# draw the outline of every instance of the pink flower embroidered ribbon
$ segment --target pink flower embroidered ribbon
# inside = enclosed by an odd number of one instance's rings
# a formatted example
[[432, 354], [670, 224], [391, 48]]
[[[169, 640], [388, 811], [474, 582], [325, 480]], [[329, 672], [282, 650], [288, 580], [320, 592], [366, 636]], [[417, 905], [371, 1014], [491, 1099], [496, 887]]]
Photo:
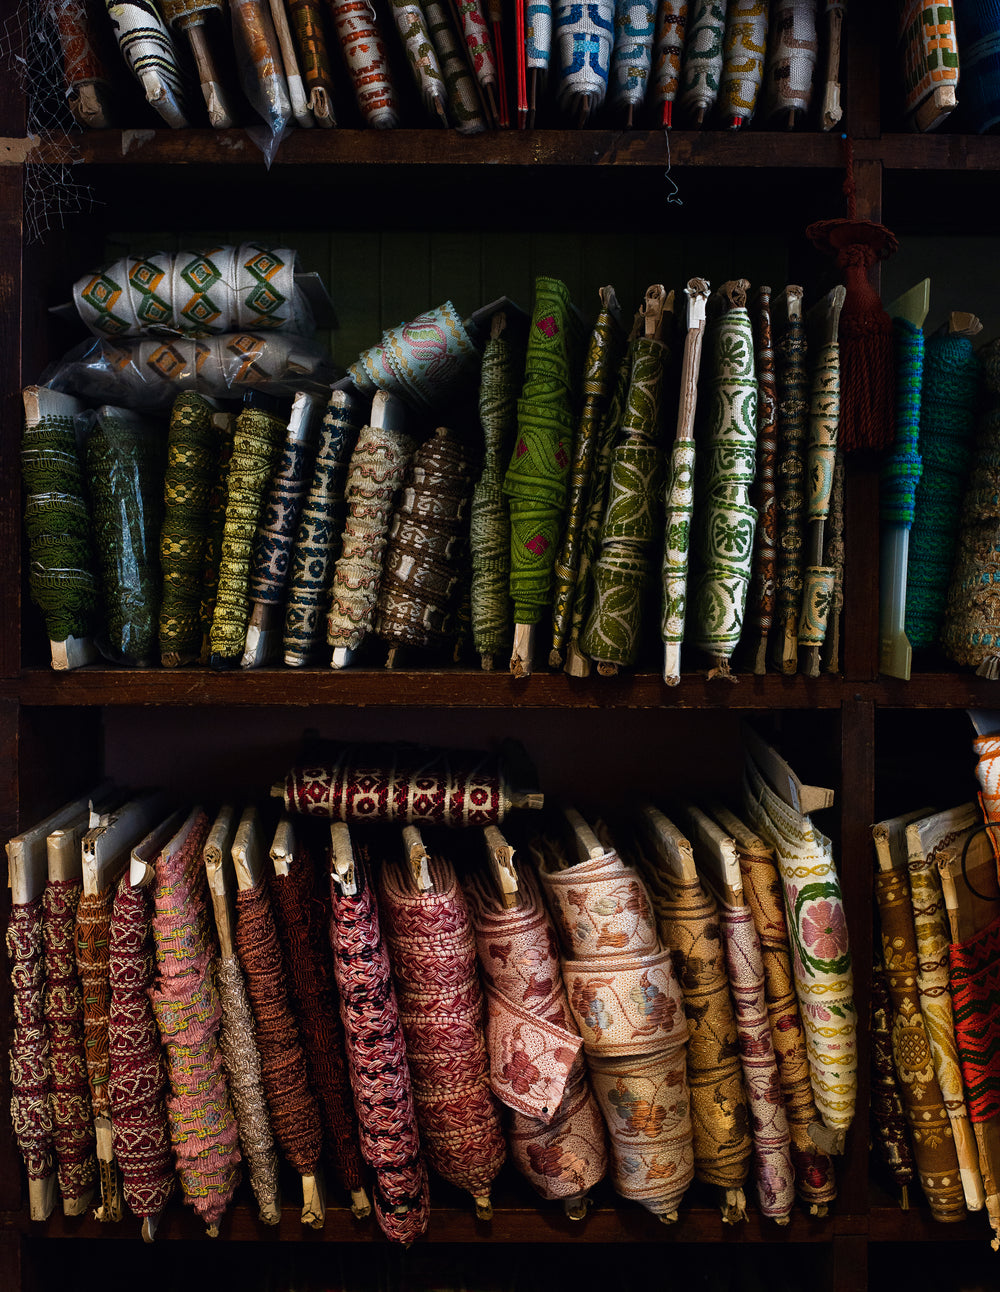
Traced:
[[745, 1085], [749, 1099], [754, 1146], [754, 1165], [759, 1204], [763, 1215], [786, 1221], [794, 1203], [795, 1180], [790, 1148], [790, 1135], [772, 1041], [766, 1003], [764, 969], [760, 944], [749, 906], [728, 906], [722, 901], [719, 908], [736, 1017]]

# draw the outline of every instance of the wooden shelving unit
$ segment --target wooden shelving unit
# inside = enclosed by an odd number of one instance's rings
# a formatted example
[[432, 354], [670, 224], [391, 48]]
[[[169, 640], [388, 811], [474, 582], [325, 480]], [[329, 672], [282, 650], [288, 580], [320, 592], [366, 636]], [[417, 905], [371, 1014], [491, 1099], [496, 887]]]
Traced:
[[[439, 215], [445, 229], [540, 229], [550, 234], [633, 233], [640, 214], [673, 260], [672, 242], [701, 228], [720, 235], [742, 219], [746, 236], [786, 234], [794, 270], [820, 278], [833, 272], [803, 246], [804, 223], [842, 210], [843, 141], [832, 133], [672, 131], [669, 161], [685, 206], [667, 207], [662, 180], [668, 150], [663, 131], [543, 130], [466, 139], [432, 130], [290, 132], [269, 172], [243, 131], [107, 131], [29, 150], [20, 95], [11, 76], [0, 78], [0, 547], [0, 741], [9, 775], [0, 778], [0, 832], [11, 835], [115, 763], [124, 722], [140, 746], [147, 721], [153, 735], [222, 745], [227, 720], [294, 723], [302, 710], [335, 732], [343, 720], [362, 725], [373, 712], [396, 724], [400, 738], [434, 740], [435, 732], [461, 724], [474, 744], [485, 727], [517, 733], [542, 723], [553, 739], [586, 721], [588, 742], [565, 741], [561, 777], [603, 782], [609, 797], [626, 794], [633, 765], [599, 766], [607, 739], [646, 739], [657, 726], [667, 744], [672, 722], [690, 745], [674, 761], [710, 774], [719, 733], [731, 734], [742, 715], [759, 714], [837, 789], [837, 805], [823, 824], [835, 837], [851, 936], [859, 1020], [867, 1020], [871, 956], [871, 823], [876, 817], [876, 746], [880, 711], [946, 711], [995, 704], [993, 684], [951, 671], [917, 674], [909, 684], [878, 678], [878, 463], [860, 457], [849, 462], [845, 628], [840, 674], [817, 678], [743, 675], [734, 686], [691, 673], [671, 689], [653, 672], [578, 681], [540, 671], [526, 682], [462, 669], [267, 670], [233, 675], [198, 669], [133, 671], [94, 666], [63, 676], [48, 669], [21, 575], [20, 392], [69, 341], [45, 312], [99, 256], [106, 234], [114, 229], [215, 228], [225, 201], [237, 204], [239, 227], [280, 228], [284, 238], [322, 226], [406, 226], [406, 195], [414, 189], [438, 204], [421, 228]], [[783, 1230], [752, 1214], [747, 1224], [731, 1230], [697, 1198], [670, 1229], [607, 1191], [584, 1223], [571, 1223], [505, 1176], [492, 1224], [484, 1227], [449, 1191], [435, 1192], [430, 1243], [483, 1244], [483, 1262], [496, 1261], [496, 1244], [700, 1244], [706, 1255], [747, 1244], [831, 1245], [823, 1270], [833, 1292], [861, 1288], [869, 1244], [967, 1240], [987, 1244], [985, 1220], [940, 1227], [919, 1204], [905, 1212], [869, 1186], [867, 1033], [861, 1026], [858, 1111], [839, 1172], [839, 1197], [830, 1217], [816, 1220], [798, 1212]], [[1000, 139], [880, 133], [879, 56], [850, 16], [844, 87], [861, 216], [918, 224], [927, 232], [962, 222], [948, 199], [953, 192], [989, 194], [1000, 166]], [[22, 1169], [5, 1110], [0, 1116], [0, 1288], [29, 1290], [39, 1241], [85, 1238], [95, 1249], [137, 1236], [129, 1222], [112, 1229], [55, 1215], [41, 1227], [27, 1221]], [[104, 205], [36, 246], [24, 245], [22, 218], [25, 160], [74, 163]], [[306, 1234], [289, 1208], [277, 1232], [261, 1226], [245, 1198], [223, 1222], [222, 1242], [378, 1243], [379, 1231], [332, 1204], [322, 1234]], [[176, 1203], [164, 1218], [158, 1241], [204, 1243], [194, 1217]], [[919, 181], [934, 190], [922, 211], [890, 209], [891, 194]], [[0, 1007], [0, 1050], [6, 1050], [10, 1023], [6, 994]]]

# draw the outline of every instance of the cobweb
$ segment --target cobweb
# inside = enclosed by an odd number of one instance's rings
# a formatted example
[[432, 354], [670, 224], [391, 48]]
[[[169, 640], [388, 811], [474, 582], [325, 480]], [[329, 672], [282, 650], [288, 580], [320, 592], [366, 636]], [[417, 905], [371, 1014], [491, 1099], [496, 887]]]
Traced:
[[72, 138], [81, 132], [67, 105], [59, 41], [52, 14], [54, 0], [22, 0], [0, 29], [0, 63], [16, 74], [26, 99], [28, 136], [37, 136], [40, 145], [52, 145], [68, 159], [56, 162], [26, 162], [24, 170], [24, 222], [26, 242], [39, 242], [50, 229], [64, 227], [66, 216], [92, 210], [96, 199], [90, 186], [74, 178], [73, 166], [80, 159]]

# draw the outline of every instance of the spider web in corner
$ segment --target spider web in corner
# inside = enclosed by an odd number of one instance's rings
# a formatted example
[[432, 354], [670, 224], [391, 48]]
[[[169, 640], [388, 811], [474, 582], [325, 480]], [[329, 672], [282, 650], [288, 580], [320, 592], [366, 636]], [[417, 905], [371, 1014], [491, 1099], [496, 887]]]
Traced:
[[40, 242], [51, 229], [64, 227], [66, 216], [92, 210], [96, 202], [92, 188], [74, 177], [75, 152], [71, 137], [80, 132], [66, 101], [62, 53], [54, 15], [60, 0], [23, 0], [0, 29], [0, 64], [16, 74], [26, 99], [28, 136], [37, 136], [41, 145], [51, 144], [70, 152], [67, 162], [26, 162], [24, 177], [24, 213], [25, 242]]

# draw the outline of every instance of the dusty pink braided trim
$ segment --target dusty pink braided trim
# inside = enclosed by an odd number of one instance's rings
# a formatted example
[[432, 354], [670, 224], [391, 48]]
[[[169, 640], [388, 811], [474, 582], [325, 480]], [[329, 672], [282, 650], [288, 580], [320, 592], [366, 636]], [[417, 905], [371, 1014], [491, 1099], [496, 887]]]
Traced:
[[387, 952], [382, 940], [377, 907], [363, 872], [362, 859], [356, 858], [359, 892], [353, 896], [344, 896], [332, 880], [330, 938], [335, 955], [335, 968], [351, 1083], [357, 1112], [362, 1154], [376, 1175], [373, 1200], [377, 1221], [389, 1239], [408, 1244], [427, 1231], [429, 1219], [429, 1193], [427, 1175], [421, 1152], [409, 1070]]
[[428, 1161], [444, 1178], [478, 1198], [486, 1197], [506, 1155], [497, 1105], [489, 1083], [489, 1065], [484, 1036], [484, 1012], [471, 919], [453, 868], [443, 859], [433, 858], [429, 864], [434, 891], [417, 893], [410, 888], [401, 864], [386, 862], [381, 872], [380, 897], [399, 995], [400, 1013], [413, 1080], [414, 1101]]
[[166, 1104], [167, 1068], [148, 992], [154, 973], [151, 928], [151, 900], [147, 889], [131, 886], [127, 869], [120, 881], [113, 905], [110, 935], [110, 962], [111, 1001], [108, 1024], [109, 1086], [114, 1150], [122, 1171], [124, 1198], [135, 1215], [143, 1218], [157, 1215], [164, 1208], [174, 1185]]
[[11, 1116], [15, 1136], [31, 1179], [45, 1179], [55, 1171], [52, 1117], [49, 1102], [50, 1068], [49, 1038], [43, 1010], [43, 990], [45, 979], [45, 964], [43, 954], [43, 904], [41, 895], [30, 903], [13, 905], [6, 934], [6, 945], [10, 968], [14, 1022], [10, 1052]]
[[222, 1013], [213, 972], [213, 943], [207, 911], [208, 893], [202, 854], [211, 824], [201, 811], [192, 826], [182, 848], [169, 859], [157, 858], [153, 929], [160, 974], [149, 994], [166, 1052], [171, 1089], [168, 1101], [169, 1126], [181, 1185], [187, 1201], [208, 1225], [214, 1225], [227, 1210], [240, 1179], [238, 1134], [217, 1042]]
[[58, 1183], [63, 1198], [70, 1201], [82, 1198], [93, 1190], [97, 1176], [93, 1117], [87, 1076], [83, 1024], [83, 1005], [75, 957], [75, 926], [77, 905], [83, 892], [81, 880], [49, 881], [43, 893], [43, 922], [46, 970], [44, 1011], [50, 1034], [51, 1070], [50, 1098], [53, 1126], [53, 1140], [58, 1162]]

